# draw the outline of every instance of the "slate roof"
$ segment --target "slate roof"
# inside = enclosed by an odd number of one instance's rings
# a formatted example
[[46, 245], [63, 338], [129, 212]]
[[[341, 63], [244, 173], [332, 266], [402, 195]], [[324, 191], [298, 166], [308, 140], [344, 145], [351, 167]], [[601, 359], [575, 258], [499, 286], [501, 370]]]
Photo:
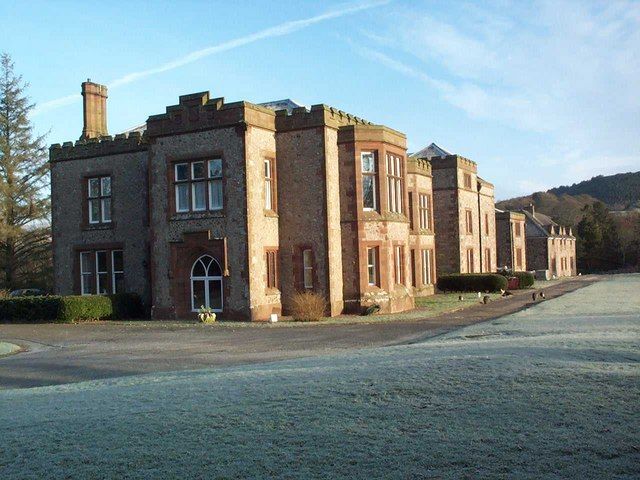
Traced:
[[[551, 236], [551, 229], [554, 228], [554, 236], [562, 236], [573, 237], [568, 232], [570, 231], [568, 227], [565, 229], [567, 233], [564, 235], [560, 235], [560, 225], [553, 221], [549, 216], [536, 212], [535, 215], [525, 209], [519, 210], [525, 215], [527, 222], [527, 235], [531, 236], [540, 237], [540, 236], [547, 237]], [[530, 225], [532, 229], [531, 233], [528, 229], [529, 225]]]
[[287, 99], [265, 102], [257, 105], [276, 111], [281, 110], [287, 110], [288, 113], [291, 114], [294, 108], [305, 107], [306, 109], [306, 106], [295, 101], [287, 98]]
[[416, 152], [411, 154], [412, 157], [425, 158], [430, 159], [434, 157], [440, 157], [450, 155], [452, 155], [452, 153], [432, 142], [430, 145]]
[[120, 133], [128, 134], [134, 132], [139, 132], [142, 134], [146, 131], [147, 127], [146, 121], [145, 123], [139, 125], [126, 130]]

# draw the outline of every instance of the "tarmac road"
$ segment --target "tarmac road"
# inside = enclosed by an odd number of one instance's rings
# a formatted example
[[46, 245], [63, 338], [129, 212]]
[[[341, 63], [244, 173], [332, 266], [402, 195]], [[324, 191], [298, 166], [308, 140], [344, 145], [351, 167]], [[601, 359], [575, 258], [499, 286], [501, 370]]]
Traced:
[[[0, 324], [0, 339], [22, 346], [24, 352], [0, 358], [0, 389], [33, 387], [149, 373], [199, 369], [220, 366], [260, 363], [293, 358], [323, 355], [351, 349], [385, 346], [416, 342], [465, 326], [503, 316], [526, 308], [532, 304], [531, 291], [523, 291], [511, 297], [485, 305], [476, 305], [460, 311], [421, 320], [358, 324], [301, 324], [291, 325], [275, 324], [209, 325], [173, 322], [108, 322], [77, 324]], [[585, 276], [565, 281], [544, 289], [548, 300], [596, 282], [599, 278]]]

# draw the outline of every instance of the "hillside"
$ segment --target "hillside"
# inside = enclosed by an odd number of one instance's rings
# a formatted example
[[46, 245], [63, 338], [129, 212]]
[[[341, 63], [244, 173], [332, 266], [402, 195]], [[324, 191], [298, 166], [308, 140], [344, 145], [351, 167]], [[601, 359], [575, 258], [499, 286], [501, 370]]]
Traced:
[[589, 195], [578, 195], [574, 196], [566, 194], [558, 195], [548, 192], [537, 192], [530, 195], [497, 202], [496, 207], [500, 209], [512, 210], [516, 210], [524, 208], [532, 204], [536, 207], [536, 210], [552, 217], [557, 223], [565, 225], [575, 225], [581, 219], [581, 211], [584, 206], [599, 201]]
[[588, 195], [601, 201], [607, 205], [610, 210], [625, 210], [640, 207], [640, 172], [631, 172], [605, 176], [596, 176], [589, 180], [577, 183], [570, 186], [563, 186], [551, 189], [547, 192], [557, 195], [567, 194], [572, 196], [579, 195]]
[[608, 176], [596, 176], [590, 180], [567, 186], [556, 187], [545, 192], [539, 192], [498, 202], [496, 206], [501, 209], [521, 209], [533, 203], [537, 210], [552, 217], [556, 222], [566, 225], [575, 225], [580, 220], [582, 207], [601, 200], [611, 210], [633, 210], [640, 207], [640, 172], [625, 173]]

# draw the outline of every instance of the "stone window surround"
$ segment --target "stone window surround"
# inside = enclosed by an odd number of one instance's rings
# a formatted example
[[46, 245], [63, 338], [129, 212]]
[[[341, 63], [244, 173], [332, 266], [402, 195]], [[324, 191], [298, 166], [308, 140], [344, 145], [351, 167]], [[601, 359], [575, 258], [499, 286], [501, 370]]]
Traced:
[[[169, 220], [178, 220], [191, 218], [195, 216], [198, 218], [220, 217], [225, 215], [225, 210], [227, 203], [227, 177], [226, 172], [227, 162], [222, 150], [213, 150], [206, 153], [201, 153], [194, 155], [180, 155], [172, 156], [167, 158], [167, 169], [166, 173], [167, 183], [167, 196], [168, 200], [167, 209], [167, 216]], [[222, 209], [209, 210], [209, 190], [207, 186], [206, 191], [206, 195], [207, 209], [200, 211], [195, 211], [191, 210], [183, 212], [177, 212], [175, 188], [175, 165], [182, 163], [190, 163], [200, 161], [206, 161], [212, 159], [222, 159]], [[191, 203], [191, 189], [190, 190], [189, 197]]]
[[[359, 254], [360, 292], [378, 292], [389, 289], [388, 280], [388, 258], [386, 257], [387, 251], [383, 246], [383, 240], [378, 240], [374, 241], [361, 241], [358, 250]], [[377, 285], [370, 285], [368, 281], [368, 259], [367, 252], [371, 248], [377, 249]]]
[[466, 251], [466, 270], [468, 270], [464, 273], [475, 273], [475, 253], [473, 248], [467, 248]]
[[474, 233], [473, 228], [473, 210], [469, 208], [468, 208], [466, 209], [465, 210], [465, 232], [466, 234], [471, 235]]
[[[115, 186], [117, 182], [115, 180], [111, 170], [97, 170], [89, 173], [85, 173], [81, 178], [80, 183], [80, 190], [82, 193], [82, 221], [80, 225], [80, 230], [97, 230], [114, 229], [117, 223], [113, 216], [116, 198]], [[107, 222], [90, 223], [89, 218], [89, 196], [88, 192], [89, 186], [89, 180], [93, 178], [102, 178], [104, 177], [110, 177], [111, 189], [111, 201], [110, 205], [111, 209], [111, 220]]]
[[[126, 271], [125, 258], [123, 245], [120, 241], [113, 243], [99, 243], [83, 245], [77, 245], [72, 248], [73, 262], [73, 290], [76, 295], [82, 295], [81, 284], [82, 286], [81, 277], [80, 252], [90, 252], [92, 257], [91, 270], [90, 272], [92, 276], [93, 287], [97, 287], [95, 273], [96, 266], [95, 263], [96, 261], [95, 252], [102, 251], [107, 251], [107, 269], [109, 293], [113, 293], [114, 273], [120, 273], [113, 271], [113, 251], [123, 251], [123, 280], [125, 284], [124, 292], [126, 292]], [[92, 288], [92, 291], [98, 291], [94, 288]]]
[[[380, 170], [378, 150], [374, 149], [362, 149], [359, 154], [360, 164], [360, 179], [363, 191], [362, 198], [362, 207], [364, 211], [370, 211], [379, 212], [380, 205], [379, 198], [379, 172]], [[364, 207], [364, 178], [373, 178], [373, 207]], [[362, 159], [365, 154], [373, 154], [373, 160], [374, 168], [373, 172], [366, 172], [364, 169]]]
[[[369, 245], [365, 247], [367, 255], [366, 254], [367, 266], [367, 276], [366, 276], [368, 287], [380, 287], [380, 249], [379, 245]], [[373, 270], [374, 282], [371, 284], [370, 271], [373, 266]], [[373, 263], [370, 262], [370, 253], [373, 253]]]
[[401, 214], [405, 214], [404, 202], [405, 204], [405, 186], [406, 170], [405, 159], [403, 155], [398, 155], [391, 152], [385, 152], [385, 159], [387, 186], [387, 209], [390, 213]]
[[[419, 200], [419, 226], [421, 230], [433, 231], [433, 201], [432, 194], [419, 192], [418, 198]], [[423, 198], [424, 200], [424, 206], [423, 203]]]
[[[271, 178], [270, 182], [271, 186], [271, 208], [266, 208], [266, 177], [265, 180], [265, 191], [264, 193], [265, 197], [263, 202], [264, 208], [264, 212], [266, 216], [272, 216], [278, 212], [278, 197], [277, 162], [275, 154], [272, 153], [263, 155], [263, 175], [266, 175], [266, 171], [264, 168], [266, 161], [270, 161], [270, 170]], [[223, 172], [223, 183], [224, 181], [224, 170]], [[224, 189], [223, 194], [224, 196]]]
[[393, 258], [393, 281], [394, 285], [405, 285], [406, 278], [405, 273], [406, 260], [405, 257], [405, 246], [404, 242], [393, 242], [392, 252]]
[[[391, 154], [401, 158], [404, 177], [406, 180], [406, 151], [394, 145], [381, 141], [363, 141], [354, 142], [354, 148], [356, 195], [358, 203], [357, 214], [358, 220], [380, 220], [382, 216], [389, 220], [391, 219], [386, 216], [390, 213], [396, 220], [398, 216], [404, 217], [408, 221], [404, 205], [407, 201], [408, 196], [406, 192], [408, 189], [403, 187], [403, 213], [400, 214], [388, 211], [388, 202], [382, 202], [381, 199], [388, 198], [388, 186], [386, 181], [379, 181], [387, 176], [386, 159], [386, 154]], [[362, 201], [363, 195], [361, 154], [361, 152], [376, 151], [376, 164], [378, 180], [376, 192], [378, 200], [377, 211], [372, 211], [364, 210]]]
[[421, 268], [421, 285], [424, 286], [430, 285], [434, 285], [435, 263], [435, 256], [433, 248], [424, 248], [420, 250]]
[[264, 254], [265, 262], [265, 289], [267, 294], [274, 294], [279, 292], [279, 250], [277, 246], [265, 247], [265, 256]]

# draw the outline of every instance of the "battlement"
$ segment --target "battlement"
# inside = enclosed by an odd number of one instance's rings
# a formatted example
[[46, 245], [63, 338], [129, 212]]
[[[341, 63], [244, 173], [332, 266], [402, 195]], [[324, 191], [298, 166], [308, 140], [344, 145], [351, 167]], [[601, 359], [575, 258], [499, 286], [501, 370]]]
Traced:
[[433, 170], [441, 169], [458, 168], [477, 173], [477, 165], [474, 161], [456, 154], [451, 155], [432, 157], [430, 160]]
[[432, 167], [430, 161], [424, 158], [410, 157], [407, 158], [407, 174], [417, 174], [427, 176], [432, 176]]
[[335, 108], [322, 104], [317, 104], [312, 106], [309, 110], [305, 107], [298, 107], [293, 109], [290, 114], [287, 110], [279, 110], [275, 112], [276, 118], [276, 127], [278, 131], [282, 131], [293, 130], [316, 127], [326, 125], [337, 129], [344, 126], [355, 125], [374, 125], [373, 123], [356, 116]]
[[140, 151], [147, 149], [147, 139], [139, 132], [131, 132], [127, 134], [118, 134], [114, 137], [109, 135], [96, 138], [81, 140], [74, 142], [69, 141], [62, 144], [57, 143], [50, 146], [50, 162], [54, 162], [79, 159], [96, 157]]

